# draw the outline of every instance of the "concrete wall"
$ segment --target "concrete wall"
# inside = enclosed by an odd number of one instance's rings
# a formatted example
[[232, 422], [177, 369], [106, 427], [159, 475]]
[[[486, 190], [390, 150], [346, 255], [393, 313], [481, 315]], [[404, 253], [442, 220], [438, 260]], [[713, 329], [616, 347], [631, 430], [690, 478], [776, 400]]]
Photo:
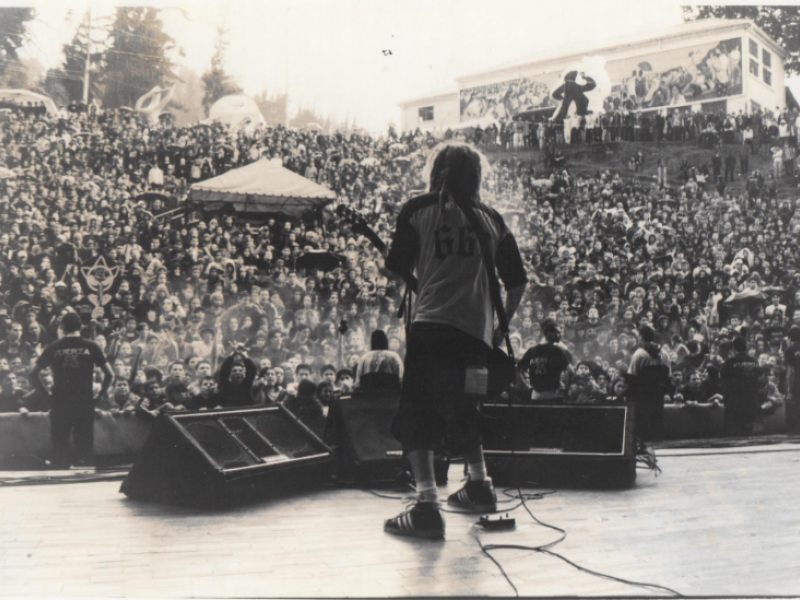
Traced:
[[[423, 130], [445, 129], [452, 124], [459, 122], [459, 105], [458, 94], [455, 90], [452, 94], [414, 101], [401, 106], [401, 128], [403, 132], [416, 130], [418, 127]], [[419, 108], [427, 106], [432, 106], [434, 110], [434, 120], [423, 122], [419, 120]]]
[[[756, 102], [764, 109], [776, 112], [784, 109], [786, 104], [785, 79], [785, 73], [782, 61], [770, 47], [765, 46], [760, 36], [748, 34], [744, 39], [745, 91], [749, 106], [752, 110], [752, 101]], [[763, 52], [764, 48], [770, 53], [772, 66], [769, 70], [773, 76], [771, 85], [766, 84], [763, 79]], [[759, 68], [759, 72], [757, 77], [750, 73], [749, 67], [751, 58], [756, 59]], [[750, 55], [750, 39], [758, 45], [758, 58]]]

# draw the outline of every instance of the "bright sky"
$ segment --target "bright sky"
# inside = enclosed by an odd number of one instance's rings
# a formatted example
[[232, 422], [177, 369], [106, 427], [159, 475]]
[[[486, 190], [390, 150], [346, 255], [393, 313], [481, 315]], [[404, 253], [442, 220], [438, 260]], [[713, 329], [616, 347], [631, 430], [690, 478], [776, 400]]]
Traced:
[[[671, 26], [682, 21], [680, 5], [673, 0], [561, 0], [557, 1], [497, 0], [175, 0], [148, 4], [161, 7], [166, 30], [185, 51], [186, 56], [173, 58], [200, 73], [208, 69], [218, 26], [229, 29], [226, 69], [251, 96], [265, 89], [275, 92], [289, 90], [291, 113], [302, 104], [339, 119], [356, 116], [359, 126], [382, 131], [390, 120], [400, 124], [397, 101], [446, 88], [455, 77], [533, 54], [544, 49], [582, 42], [587, 43]], [[87, 8], [91, 7], [94, 22], [107, 23], [116, 3], [103, 0], [16, 1], [0, 0], [0, 5], [31, 5], [37, 7], [38, 19], [31, 27], [32, 42], [24, 55], [36, 57], [48, 67], [58, 67], [62, 60], [61, 45], [69, 41]]]

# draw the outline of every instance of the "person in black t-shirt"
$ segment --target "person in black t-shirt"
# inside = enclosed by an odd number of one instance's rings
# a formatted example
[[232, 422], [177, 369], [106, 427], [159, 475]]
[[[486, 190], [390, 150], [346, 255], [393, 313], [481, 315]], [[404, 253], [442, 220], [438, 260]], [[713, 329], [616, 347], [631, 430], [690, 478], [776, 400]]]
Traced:
[[[568, 351], [559, 345], [560, 335], [557, 324], [551, 319], [546, 319], [542, 324], [542, 329], [546, 342], [535, 345], [528, 350], [517, 365], [523, 372], [527, 372], [532, 389], [531, 400], [544, 400], [562, 398], [568, 391], [572, 374], [571, 357]], [[567, 375], [566, 387], [561, 388], [561, 376], [565, 371]]]
[[721, 372], [725, 410], [725, 434], [731, 436], [752, 435], [754, 423], [758, 410], [757, 396], [760, 367], [757, 360], [747, 353], [747, 343], [744, 337], [737, 337], [733, 341], [734, 356], [726, 360], [722, 367]]
[[787, 425], [790, 432], [797, 432], [800, 428], [800, 327], [795, 325], [791, 327], [788, 334], [791, 344], [786, 350], [784, 354], [784, 361], [787, 368], [787, 390], [788, 401], [786, 405], [786, 415]]
[[[100, 347], [94, 342], [80, 337], [82, 323], [80, 317], [74, 313], [65, 314], [60, 325], [63, 337], [45, 348], [30, 373], [30, 381], [35, 388], [46, 392], [39, 376], [43, 369], [50, 367], [54, 378], [52, 407], [50, 414], [54, 464], [66, 466], [71, 464], [69, 443], [70, 433], [73, 433], [77, 460], [81, 464], [90, 459], [93, 452], [93, 436], [94, 406], [97, 399], [105, 395], [113, 379], [113, 373]], [[104, 373], [101, 391], [96, 399], [93, 395], [93, 375], [95, 366], [101, 367]]]

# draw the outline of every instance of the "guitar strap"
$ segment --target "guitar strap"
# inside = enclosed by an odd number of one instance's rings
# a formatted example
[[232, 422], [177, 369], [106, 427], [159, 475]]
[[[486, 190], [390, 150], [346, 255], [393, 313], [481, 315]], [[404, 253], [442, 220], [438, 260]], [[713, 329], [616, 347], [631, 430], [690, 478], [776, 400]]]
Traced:
[[497, 315], [499, 326], [504, 335], [508, 355], [514, 359], [513, 349], [510, 340], [509, 325], [502, 298], [494, 261], [494, 255], [491, 250], [491, 238], [478, 217], [474, 205], [459, 206], [474, 232], [478, 240], [481, 253], [488, 280], [490, 297], [494, 311]]

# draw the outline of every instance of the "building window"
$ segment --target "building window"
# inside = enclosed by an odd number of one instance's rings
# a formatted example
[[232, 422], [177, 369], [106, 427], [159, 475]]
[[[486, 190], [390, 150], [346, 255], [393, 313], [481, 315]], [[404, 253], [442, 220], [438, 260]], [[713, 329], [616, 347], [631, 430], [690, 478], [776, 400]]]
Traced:
[[763, 80], [766, 84], [771, 86], [772, 84], [771, 76], [771, 72], [765, 68], [763, 70]]
[[420, 107], [418, 111], [419, 119], [420, 122], [434, 121], [434, 106], [429, 106], [427, 107]]
[[749, 49], [750, 55], [756, 57], [754, 58], [758, 58], [759, 53], [758, 52], [758, 44], [753, 40], [749, 40]]
[[771, 68], [771, 54], [767, 51], [764, 49], [762, 52], [762, 62], [764, 67], [767, 68]]
[[752, 112], [760, 112], [762, 108], [760, 104], [759, 103], [755, 101], [751, 101], [751, 108]]
[[756, 77], [760, 76], [759, 75], [759, 65], [755, 60], [751, 59], [750, 58], [749, 65], [749, 72]]

